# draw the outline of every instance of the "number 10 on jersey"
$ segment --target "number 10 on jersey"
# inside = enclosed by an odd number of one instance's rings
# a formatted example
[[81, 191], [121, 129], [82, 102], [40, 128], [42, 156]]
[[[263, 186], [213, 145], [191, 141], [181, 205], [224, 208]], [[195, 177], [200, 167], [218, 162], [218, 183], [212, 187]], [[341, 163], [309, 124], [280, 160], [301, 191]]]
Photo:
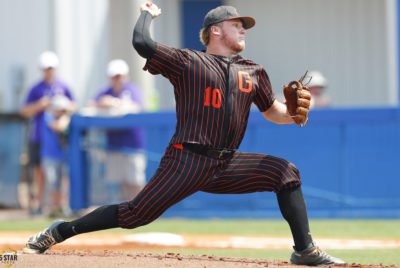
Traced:
[[221, 106], [222, 100], [222, 94], [220, 89], [216, 88], [212, 90], [211, 91], [211, 87], [209, 87], [205, 89], [204, 100], [204, 106], [212, 106], [215, 108], [220, 108]]

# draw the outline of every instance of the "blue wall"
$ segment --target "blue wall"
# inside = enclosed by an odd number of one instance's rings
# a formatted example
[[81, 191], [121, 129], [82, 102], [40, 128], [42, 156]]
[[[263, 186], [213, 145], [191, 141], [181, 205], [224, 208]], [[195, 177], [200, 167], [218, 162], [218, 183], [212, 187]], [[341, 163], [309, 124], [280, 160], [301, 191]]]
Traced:
[[21, 167], [20, 158], [26, 142], [25, 138], [27, 121], [13, 114], [1, 114], [0, 117], [0, 188], [0, 205], [8, 207], [19, 207], [18, 196], [18, 185], [21, 180]]
[[189, 1], [183, 1], [181, 5], [182, 22], [183, 42], [183, 47], [193, 49], [200, 50], [204, 50], [205, 48], [200, 41], [199, 34], [200, 30], [203, 26], [203, 22], [204, 18], [208, 11], [218, 6], [222, 5], [222, 1], [215, 0], [209, 1], [200, 0], [196, 1], [191, 0]]
[[[244, 140], [240, 148], [241, 151], [258, 152], [279, 156], [295, 163], [300, 170], [303, 182], [303, 188], [310, 217], [382, 218], [400, 218], [400, 177], [396, 167], [400, 165], [400, 109], [381, 108], [383, 109], [339, 109], [315, 110], [310, 113], [310, 122], [304, 129], [294, 125], [276, 125], [265, 120], [259, 112], [252, 113]], [[152, 160], [147, 171], [149, 178], [157, 168], [158, 162], [174, 131], [175, 113], [158, 113], [154, 114], [128, 115], [121, 118], [96, 118], [73, 116], [71, 134], [71, 204], [74, 209], [87, 207], [86, 165], [83, 151], [79, 149], [82, 134], [85, 129], [93, 127], [109, 127], [107, 128], [142, 126], [146, 128], [147, 138], [147, 150]], [[168, 210], [163, 216], [204, 217], [234, 217], [267, 218], [281, 217], [279, 211], [274, 193], [259, 193], [239, 195], [216, 195], [204, 193], [197, 193]]]

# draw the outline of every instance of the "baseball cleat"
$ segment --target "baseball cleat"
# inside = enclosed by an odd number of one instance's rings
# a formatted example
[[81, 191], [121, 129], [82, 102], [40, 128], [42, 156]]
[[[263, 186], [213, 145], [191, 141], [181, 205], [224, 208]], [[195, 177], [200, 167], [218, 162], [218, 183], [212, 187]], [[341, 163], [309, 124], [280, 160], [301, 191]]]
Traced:
[[42, 231], [30, 237], [25, 245], [24, 249], [23, 247], [23, 252], [29, 254], [39, 254], [43, 253], [54, 245], [63, 241], [64, 240], [59, 233], [57, 229], [57, 228], [60, 224], [66, 222], [63, 220], [58, 220], [54, 222], [48, 227]]
[[344, 264], [346, 263], [342, 260], [331, 256], [317, 247], [312, 243], [310, 246], [303, 250], [299, 252], [298, 251], [294, 251], [291, 256], [290, 260], [292, 264], [300, 265], [317, 266], [321, 266], [339, 264]]

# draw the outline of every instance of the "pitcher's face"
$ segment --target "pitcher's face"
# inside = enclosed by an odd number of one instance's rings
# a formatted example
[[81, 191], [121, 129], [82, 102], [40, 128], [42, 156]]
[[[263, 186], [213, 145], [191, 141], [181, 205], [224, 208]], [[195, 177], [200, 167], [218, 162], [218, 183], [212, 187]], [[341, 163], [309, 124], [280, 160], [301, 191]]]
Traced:
[[238, 19], [234, 20], [228, 20], [223, 22], [221, 26], [221, 38], [226, 47], [228, 48], [236, 54], [237, 54], [244, 50], [245, 46], [245, 35], [246, 31], [243, 26], [242, 21]]

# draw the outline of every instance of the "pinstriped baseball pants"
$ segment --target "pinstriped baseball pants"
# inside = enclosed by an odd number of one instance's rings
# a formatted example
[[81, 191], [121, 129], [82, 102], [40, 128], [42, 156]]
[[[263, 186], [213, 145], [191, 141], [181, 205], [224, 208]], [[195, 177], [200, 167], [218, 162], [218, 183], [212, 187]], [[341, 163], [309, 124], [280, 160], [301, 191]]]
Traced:
[[186, 149], [179, 149], [170, 145], [167, 149], [156, 172], [142, 191], [132, 201], [121, 203], [118, 209], [118, 220], [120, 228], [135, 228], [149, 223], [155, 220], [168, 208], [198, 191], [220, 194], [248, 193], [266, 191], [271, 191], [278, 193], [282, 190], [298, 187], [301, 183], [298, 170], [293, 164], [281, 158], [263, 154], [236, 152], [231, 159], [219, 160], [203, 155], [194, 153]]

